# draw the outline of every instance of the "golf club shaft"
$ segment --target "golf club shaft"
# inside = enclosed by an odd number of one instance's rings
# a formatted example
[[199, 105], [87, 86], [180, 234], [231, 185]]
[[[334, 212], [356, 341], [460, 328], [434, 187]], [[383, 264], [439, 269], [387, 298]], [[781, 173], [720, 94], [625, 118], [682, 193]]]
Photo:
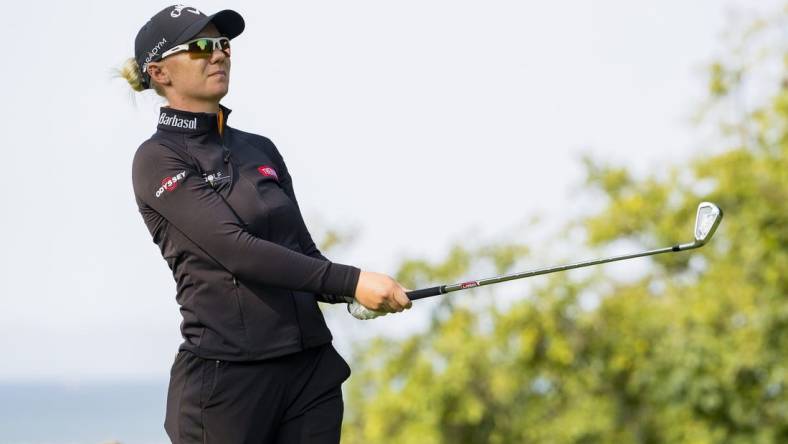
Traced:
[[609, 258], [580, 262], [564, 265], [498, 276], [448, 285], [425, 288], [407, 292], [407, 295], [410, 300], [415, 300], [461, 290], [513, 280], [551, 273], [629, 259], [640, 257], [653, 255], [670, 252], [677, 252], [696, 248], [702, 245], [697, 243], [687, 243], [638, 253], [615, 256]]

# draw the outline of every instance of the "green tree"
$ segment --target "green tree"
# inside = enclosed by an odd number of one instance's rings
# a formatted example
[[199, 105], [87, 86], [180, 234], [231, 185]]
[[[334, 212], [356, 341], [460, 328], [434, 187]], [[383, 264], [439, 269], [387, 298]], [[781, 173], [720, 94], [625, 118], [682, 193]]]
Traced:
[[[672, 443], [788, 443], [788, 75], [760, 108], [740, 111], [736, 121], [721, 123], [719, 142], [728, 148], [646, 177], [636, 177], [625, 168], [586, 160], [588, 187], [606, 198], [602, 210], [574, 223], [585, 232], [587, 247], [599, 252], [622, 237], [645, 248], [686, 239], [699, 200], [716, 201], [725, 211], [725, 219], [712, 243], [691, 253], [654, 256], [645, 275], [622, 282], [607, 275], [603, 266], [583, 275], [561, 274], [541, 279], [530, 295], [506, 305], [492, 303], [479, 306], [480, 298], [459, 293], [442, 299], [427, 330], [402, 340], [377, 339], [354, 353], [354, 374], [349, 383], [343, 438], [344, 443]], [[524, 246], [494, 244], [472, 249], [457, 246], [439, 263], [411, 259], [402, 265], [398, 278], [410, 287], [459, 280], [489, 263], [499, 271], [512, 270], [530, 255]], [[784, 16], [773, 22], [759, 22], [746, 34], [734, 60], [710, 65], [710, 97], [706, 115], [734, 101], [757, 63], [747, 56], [755, 51], [745, 43], [786, 22]], [[788, 51], [781, 46], [763, 63], [779, 61], [788, 73]], [[496, 293], [495, 286], [470, 291]]]

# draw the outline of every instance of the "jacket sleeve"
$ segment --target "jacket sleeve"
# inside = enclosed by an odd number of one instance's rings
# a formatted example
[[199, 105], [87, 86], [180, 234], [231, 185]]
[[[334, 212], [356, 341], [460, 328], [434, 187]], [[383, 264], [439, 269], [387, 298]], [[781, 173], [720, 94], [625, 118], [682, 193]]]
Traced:
[[[304, 253], [311, 257], [329, 261], [319, 250], [311, 236], [301, 213], [294, 191], [292, 180], [283, 158], [273, 143], [269, 139], [265, 139], [272, 149], [280, 170], [278, 174], [280, 182], [285, 192], [295, 204], [298, 210], [300, 223], [299, 232], [299, 243]], [[329, 292], [317, 293], [314, 295], [318, 301], [329, 303], [341, 303], [348, 302], [339, 294], [332, 294]], [[354, 285], [354, 289], [358, 279], [357, 275]], [[353, 296], [353, 293], [348, 296]]]
[[254, 281], [267, 285], [293, 290], [353, 296], [360, 271], [355, 267], [336, 263], [303, 254], [250, 234], [240, 219], [225, 201], [223, 197], [207, 184], [194, 167], [170, 148], [154, 142], [146, 142], [135, 153], [132, 168], [132, 178], [135, 195], [138, 199], [164, 217], [169, 223], [232, 274], [242, 280]]

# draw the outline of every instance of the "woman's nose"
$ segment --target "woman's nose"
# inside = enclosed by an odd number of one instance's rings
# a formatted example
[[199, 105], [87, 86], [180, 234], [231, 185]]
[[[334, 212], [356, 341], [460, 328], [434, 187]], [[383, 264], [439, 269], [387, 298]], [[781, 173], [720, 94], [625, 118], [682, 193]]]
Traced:
[[222, 61], [229, 56], [225, 51], [225, 50], [218, 49], [214, 49], [214, 50], [211, 55], [211, 60], [210, 58], [211, 63], [217, 63]]

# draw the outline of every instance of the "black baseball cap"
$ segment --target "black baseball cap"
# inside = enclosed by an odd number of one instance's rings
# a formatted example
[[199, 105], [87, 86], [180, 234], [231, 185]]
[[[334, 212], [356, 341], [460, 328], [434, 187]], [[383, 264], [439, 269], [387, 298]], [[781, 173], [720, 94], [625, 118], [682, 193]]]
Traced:
[[151, 18], [140, 30], [135, 39], [135, 58], [140, 68], [144, 87], [150, 89], [150, 78], [146, 71], [148, 63], [161, 60], [161, 54], [169, 49], [190, 40], [202, 30], [208, 23], [212, 22], [222, 35], [232, 39], [241, 34], [245, 27], [245, 23], [241, 15], [232, 10], [223, 10], [209, 16], [195, 8], [183, 5], [173, 5], [163, 9]]

